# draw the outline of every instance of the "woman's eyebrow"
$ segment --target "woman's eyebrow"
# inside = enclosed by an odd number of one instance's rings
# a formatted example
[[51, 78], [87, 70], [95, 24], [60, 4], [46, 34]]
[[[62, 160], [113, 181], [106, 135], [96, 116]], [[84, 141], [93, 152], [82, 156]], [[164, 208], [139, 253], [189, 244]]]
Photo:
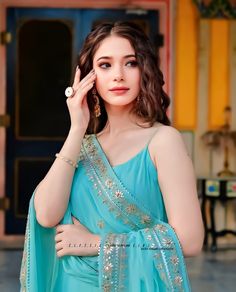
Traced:
[[[112, 57], [110, 56], [102, 56], [98, 58], [97, 61], [99, 61], [101, 59], [112, 59]], [[130, 55], [125, 55], [124, 58], [136, 57], [136, 55], [132, 54], [128, 54]]]

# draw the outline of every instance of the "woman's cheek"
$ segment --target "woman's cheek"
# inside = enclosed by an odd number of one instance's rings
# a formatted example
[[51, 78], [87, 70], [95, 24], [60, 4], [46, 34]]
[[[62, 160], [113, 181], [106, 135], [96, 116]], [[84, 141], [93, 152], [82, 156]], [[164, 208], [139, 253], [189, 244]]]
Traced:
[[105, 86], [106, 85], [108, 84], [108, 80], [105, 79], [107, 78], [103, 78], [105, 77], [100, 75], [102, 74], [97, 74], [96, 80], [95, 83], [96, 87], [99, 91], [100, 88], [102, 90]]
[[103, 96], [104, 87], [103, 89], [104, 86], [102, 86], [102, 83], [104, 83], [97, 80], [95, 84], [97, 91], [100, 96]]

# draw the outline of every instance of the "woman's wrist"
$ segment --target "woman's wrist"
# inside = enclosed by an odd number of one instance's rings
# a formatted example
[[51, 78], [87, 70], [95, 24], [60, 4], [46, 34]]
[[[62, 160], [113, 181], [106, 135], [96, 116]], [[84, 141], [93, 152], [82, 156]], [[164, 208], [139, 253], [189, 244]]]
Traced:
[[77, 126], [71, 126], [69, 131], [69, 135], [71, 134], [75, 135], [74, 134], [78, 135], [78, 137], [83, 138], [85, 134], [86, 130], [86, 129], [80, 127], [76, 125]]
[[75, 128], [71, 128], [68, 134], [64, 144], [59, 153], [61, 155], [66, 157], [71, 160], [76, 162], [77, 163], [79, 158], [80, 150], [82, 142], [84, 136], [84, 132]]
[[101, 238], [100, 235], [94, 235], [95, 243], [95, 249], [96, 255], [99, 255], [100, 251]]

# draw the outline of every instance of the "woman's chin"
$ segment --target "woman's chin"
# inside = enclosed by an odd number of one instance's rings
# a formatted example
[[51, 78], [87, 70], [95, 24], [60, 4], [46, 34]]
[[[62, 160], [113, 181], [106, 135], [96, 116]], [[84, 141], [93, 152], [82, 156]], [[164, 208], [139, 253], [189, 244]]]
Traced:
[[123, 111], [125, 110], [129, 110], [133, 107], [132, 103], [128, 104], [121, 104], [123, 103], [117, 104], [118, 103], [114, 104], [116, 103], [111, 104], [112, 103], [105, 105], [105, 106], [108, 111], [115, 110]]
[[108, 100], [104, 101], [105, 105], [111, 107], [129, 107], [133, 106], [134, 102], [134, 100], [132, 100], [128, 101], [123, 99], [124, 100], [118, 99], [113, 100], [115, 99], [111, 100]]

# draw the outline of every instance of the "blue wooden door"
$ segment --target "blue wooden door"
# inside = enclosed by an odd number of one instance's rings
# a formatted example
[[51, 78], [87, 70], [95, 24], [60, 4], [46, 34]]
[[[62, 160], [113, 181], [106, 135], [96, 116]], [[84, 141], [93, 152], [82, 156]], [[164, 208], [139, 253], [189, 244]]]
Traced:
[[11, 117], [11, 124], [6, 133], [6, 195], [10, 200], [10, 208], [6, 213], [5, 234], [24, 234], [29, 200], [35, 187], [45, 175], [53, 162], [55, 153], [59, 151], [68, 132], [70, 124], [68, 112], [65, 101], [64, 90], [70, 82], [76, 63], [77, 54], [86, 36], [94, 24], [103, 21], [126, 20], [139, 22], [155, 42], [158, 32], [158, 11], [150, 11], [141, 15], [131, 14], [124, 10], [93, 9], [55, 9], [9, 8], [7, 12], [7, 30], [12, 33], [12, 41], [7, 48], [7, 112]]

